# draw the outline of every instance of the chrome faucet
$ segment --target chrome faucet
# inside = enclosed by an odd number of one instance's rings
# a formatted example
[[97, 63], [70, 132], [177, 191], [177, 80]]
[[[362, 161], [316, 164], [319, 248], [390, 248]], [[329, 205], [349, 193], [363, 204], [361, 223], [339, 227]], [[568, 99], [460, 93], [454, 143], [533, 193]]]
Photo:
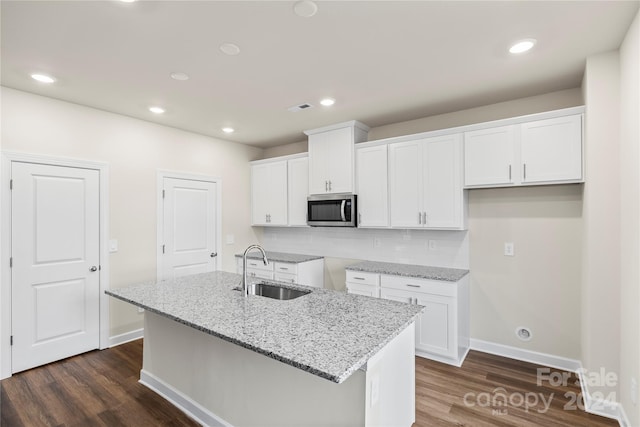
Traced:
[[263, 261], [264, 265], [268, 265], [268, 260], [266, 254], [264, 250], [260, 245], [255, 244], [250, 246], [244, 251], [243, 258], [243, 264], [242, 287], [242, 291], [245, 298], [249, 293], [249, 289], [247, 285], [247, 255], [250, 251], [254, 249], [258, 249], [262, 253]]

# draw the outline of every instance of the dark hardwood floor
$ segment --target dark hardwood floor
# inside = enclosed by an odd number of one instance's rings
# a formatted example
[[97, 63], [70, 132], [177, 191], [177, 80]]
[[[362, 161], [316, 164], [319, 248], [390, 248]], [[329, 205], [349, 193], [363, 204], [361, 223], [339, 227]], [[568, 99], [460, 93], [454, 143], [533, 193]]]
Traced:
[[[0, 426], [5, 427], [27, 427], [50, 426], [62, 427], [107, 426], [198, 426], [192, 420], [156, 394], [138, 383], [142, 360], [142, 339], [106, 350], [91, 352], [17, 374], [1, 382], [0, 409]], [[472, 351], [461, 369], [416, 357], [416, 426], [616, 426], [618, 422], [589, 414], [572, 406], [572, 396], [578, 396], [580, 389], [572, 375], [567, 386], [552, 387], [547, 380], [537, 385], [537, 365]]]

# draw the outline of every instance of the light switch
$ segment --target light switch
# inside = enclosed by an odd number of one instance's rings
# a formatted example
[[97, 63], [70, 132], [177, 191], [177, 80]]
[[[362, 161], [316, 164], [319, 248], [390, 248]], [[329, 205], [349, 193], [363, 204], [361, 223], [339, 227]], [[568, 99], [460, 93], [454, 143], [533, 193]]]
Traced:
[[514, 256], [514, 243], [510, 242], [505, 242], [504, 245], [504, 255], [507, 256]]
[[118, 240], [116, 239], [113, 239], [109, 240], [109, 251], [110, 253], [114, 253], [118, 251]]
[[226, 244], [230, 245], [235, 243], [235, 236], [232, 234], [227, 234], [226, 237]]

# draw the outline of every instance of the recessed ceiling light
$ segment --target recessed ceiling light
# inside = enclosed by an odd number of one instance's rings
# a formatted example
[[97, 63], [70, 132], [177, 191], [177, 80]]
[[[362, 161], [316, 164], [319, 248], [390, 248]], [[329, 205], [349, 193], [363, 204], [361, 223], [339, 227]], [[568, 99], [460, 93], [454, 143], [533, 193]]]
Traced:
[[534, 39], [524, 39], [515, 43], [510, 47], [509, 52], [512, 53], [517, 54], [526, 52], [533, 48], [537, 41]]
[[326, 106], [331, 106], [335, 104], [335, 99], [331, 98], [325, 98], [320, 101], [320, 103], [321, 105]]
[[161, 114], [165, 113], [165, 109], [162, 108], [157, 106], [151, 106], [153, 107], [149, 107], [149, 111], [156, 114]]
[[48, 84], [53, 83], [57, 80], [56, 79], [50, 76], [42, 74], [36, 74], [38, 73], [34, 74], [31, 74], [31, 78], [39, 82]]
[[226, 127], [222, 128], [222, 131], [228, 134], [233, 133], [235, 130], [233, 128], [229, 127]]
[[180, 72], [175, 72], [170, 74], [170, 77], [175, 80], [181, 81], [185, 81], [189, 79], [189, 77], [187, 74]]
[[309, 0], [302, 0], [295, 3], [293, 7], [294, 13], [299, 16], [307, 18], [313, 16], [317, 13], [318, 7], [313, 1]]
[[121, 2], [126, 3], [132, 3], [138, 1], [136, 0], [120, 0]]
[[224, 53], [228, 55], [233, 56], [238, 55], [240, 52], [240, 48], [236, 45], [232, 43], [224, 43], [220, 45], [220, 50]]

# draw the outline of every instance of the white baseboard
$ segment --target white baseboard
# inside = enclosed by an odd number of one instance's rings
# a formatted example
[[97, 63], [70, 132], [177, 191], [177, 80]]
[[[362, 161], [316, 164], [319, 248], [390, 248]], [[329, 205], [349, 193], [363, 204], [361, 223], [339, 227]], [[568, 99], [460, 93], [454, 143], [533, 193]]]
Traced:
[[458, 359], [454, 359], [436, 355], [431, 353], [423, 352], [416, 349], [415, 354], [416, 356], [432, 360], [454, 366], [461, 367], [470, 349], [466, 348], [459, 357]]
[[578, 360], [533, 351], [490, 342], [476, 339], [470, 339], [470, 349], [478, 351], [523, 361], [576, 373], [580, 381], [582, 395], [586, 412], [617, 420], [622, 427], [628, 427], [629, 423], [623, 408], [618, 402], [614, 403], [606, 402], [600, 399], [594, 399], [589, 392], [586, 379], [584, 377], [585, 372], [580, 361]]
[[109, 347], [113, 347], [119, 345], [138, 339], [143, 338], [144, 333], [144, 329], [142, 328], [115, 336], [109, 338]]
[[587, 377], [586, 379], [585, 374], [586, 372], [581, 366], [576, 372], [580, 382], [584, 405], [585, 410], [586, 412], [617, 420], [622, 427], [627, 427], [630, 425], [623, 407], [619, 402], [615, 402], [605, 401], [604, 399], [594, 398], [589, 389]]
[[207, 427], [231, 427], [233, 426], [190, 398], [163, 381], [159, 379], [150, 373], [142, 369], [140, 373], [140, 378], [139, 382], [148, 388], [152, 390], [167, 400], [195, 421]]
[[573, 372], [577, 372], [581, 367], [581, 362], [577, 360], [533, 351], [485, 341], [471, 338], [470, 343], [471, 349], [487, 353], [541, 365]]

